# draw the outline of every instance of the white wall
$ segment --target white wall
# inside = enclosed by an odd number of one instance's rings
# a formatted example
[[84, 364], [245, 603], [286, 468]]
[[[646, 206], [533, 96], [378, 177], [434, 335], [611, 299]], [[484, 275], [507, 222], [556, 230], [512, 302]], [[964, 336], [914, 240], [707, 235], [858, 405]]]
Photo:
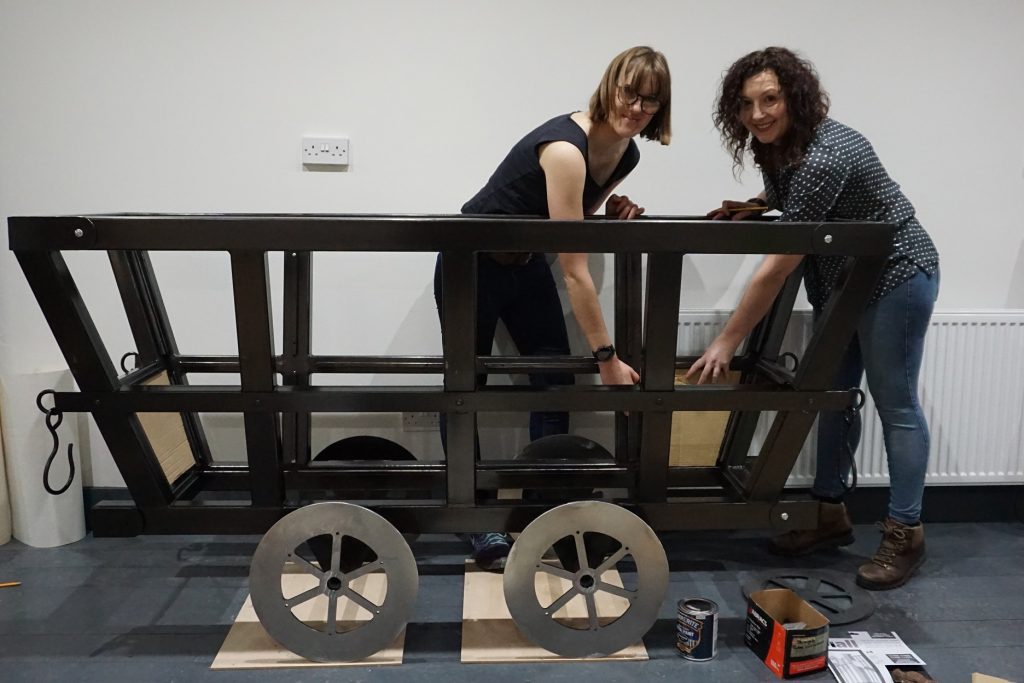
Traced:
[[[649, 0], [630, 12], [623, 3], [523, 0], [514, 3], [219, 0], [134, 1], [0, 0], [0, 216], [134, 211], [209, 212], [452, 213], [479, 188], [512, 143], [535, 125], [558, 113], [584, 107], [609, 58], [631, 44], [650, 44], [666, 53], [674, 74], [673, 145], [641, 144], [642, 164], [621, 188], [656, 214], [700, 214], [723, 198], [745, 198], [759, 189], [757, 173], [748, 170], [737, 185], [709, 118], [721, 71], [745, 52], [773, 43], [797, 48], [816, 63], [833, 100], [833, 116], [865, 133], [915, 205], [943, 255], [942, 310], [1024, 309], [1024, 213], [1014, 208], [1024, 189], [1024, 145], [1020, 138], [1024, 93], [1017, 84], [1024, 70], [1024, 4], [1018, 0], [845, 2], [792, 0], [782, 3]], [[316, 351], [343, 353], [437, 353], [441, 345], [430, 288], [432, 260], [428, 255], [354, 256], [322, 255], [317, 258]], [[183, 353], [233, 353], [234, 348], [227, 256], [156, 255], [154, 259]], [[62, 359], [9, 250], [4, 232], [0, 261], [0, 374], [62, 365]], [[756, 258], [705, 257], [688, 264], [684, 276], [684, 308], [728, 308], [733, 304]], [[123, 314], [111, 308], [115, 289], [102, 254], [77, 253], [68, 256], [114, 359], [133, 347]], [[299, 162], [300, 137], [305, 134], [349, 136], [352, 164], [344, 173], [304, 172]], [[101, 445], [92, 443], [85, 483], [117, 486], [121, 480]]]

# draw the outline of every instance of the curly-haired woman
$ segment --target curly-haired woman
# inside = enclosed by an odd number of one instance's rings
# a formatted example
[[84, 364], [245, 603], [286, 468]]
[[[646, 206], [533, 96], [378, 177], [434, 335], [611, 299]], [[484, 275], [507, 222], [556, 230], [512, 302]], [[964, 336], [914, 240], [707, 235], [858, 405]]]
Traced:
[[[902, 586], [925, 559], [924, 533], [920, 515], [929, 448], [929, 430], [918, 400], [917, 385], [926, 331], [939, 287], [938, 255], [930, 238], [915, 217], [915, 209], [886, 172], [869, 142], [858, 132], [828, 117], [829, 100], [812, 65], [788, 49], [772, 47], [745, 55], [731, 66], [722, 80], [714, 120], [738, 170], [748, 149], [762, 174], [765, 191], [747, 203], [728, 201], [711, 216], [741, 218], [752, 214], [734, 211], [746, 205], [766, 205], [781, 211], [783, 221], [861, 220], [897, 224], [887, 265], [841, 363], [835, 387], [858, 386], [864, 373], [881, 419], [889, 467], [891, 491], [887, 519], [880, 523], [883, 539], [872, 560], [858, 569], [857, 583], [872, 590]], [[727, 368], [738, 346], [768, 310], [787, 278], [805, 258], [804, 283], [817, 319], [835, 286], [845, 259], [833, 256], [767, 255], [756, 271], [725, 328], [688, 372], [703, 382], [716, 380]], [[840, 414], [824, 413], [819, 417], [817, 467], [812, 493], [821, 503], [817, 530], [790, 532], [772, 541], [779, 552], [794, 555], [853, 543], [852, 526], [842, 500], [849, 466], [842, 456], [844, 428]], [[848, 436], [854, 449], [860, 437], [859, 421]]]

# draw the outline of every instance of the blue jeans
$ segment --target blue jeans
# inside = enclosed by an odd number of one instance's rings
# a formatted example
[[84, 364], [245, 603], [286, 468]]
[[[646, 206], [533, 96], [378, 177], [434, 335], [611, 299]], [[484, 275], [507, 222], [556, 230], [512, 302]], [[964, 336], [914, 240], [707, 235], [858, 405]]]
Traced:
[[[498, 320], [502, 321], [521, 356], [544, 355], [569, 355], [570, 351], [564, 316], [550, 267], [542, 254], [534, 254], [528, 263], [521, 265], [502, 265], [482, 253], [478, 258], [476, 354], [480, 356], [491, 355]], [[545, 436], [568, 433], [569, 415], [565, 412], [532, 412], [530, 416], [530, 440], [534, 441]], [[572, 374], [530, 373], [529, 380], [533, 387], [574, 384]], [[441, 253], [437, 258], [434, 277], [434, 293], [439, 315], [443, 321]], [[441, 442], [446, 448], [446, 423], [443, 414], [441, 420]], [[487, 374], [477, 376], [478, 387], [487, 384]]]
[[[919, 521], [930, 445], [929, 429], [919, 402], [917, 389], [926, 332], [939, 288], [939, 274], [937, 270], [933, 276], [920, 272], [867, 308], [859, 321], [855, 335], [845, 353], [834, 384], [836, 388], [858, 387], [866, 371], [868, 388], [877, 408], [882, 425], [890, 478], [889, 516], [899, 522], [912, 524]], [[834, 498], [842, 497], [850, 466], [842, 445], [846, 427], [841, 412], [820, 413], [818, 429], [817, 468], [812, 494]], [[850, 451], [855, 451], [860, 439], [861, 425], [859, 415], [849, 429]]]

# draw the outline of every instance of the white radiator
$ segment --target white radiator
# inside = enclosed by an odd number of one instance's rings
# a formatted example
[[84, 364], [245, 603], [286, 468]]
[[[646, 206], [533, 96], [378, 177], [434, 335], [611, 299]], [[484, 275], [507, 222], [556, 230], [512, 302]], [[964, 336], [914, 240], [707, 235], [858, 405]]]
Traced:
[[[1024, 482], [1024, 311], [1002, 312], [934, 313], [927, 337], [919, 388], [919, 394], [931, 432], [931, 448], [927, 484], [1003, 484]], [[856, 455], [860, 485], [888, 485], [888, 472], [881, 427], [870, 393], [866, 393], [861, 444]], [[681, 311], [678, 353], [697, 356], [722, 328], [729, 314], [724, 311]], [[811, 312], [798, 310], [793, 317], [782, 348], [800, 355], [810, 334]], [[791, 486], [810, 486], [813, 480], [815, 432], [813, 428], [789, 480]], [[751, 451], [755, 454], [766, 434], [773, 414], [762, 414]]]

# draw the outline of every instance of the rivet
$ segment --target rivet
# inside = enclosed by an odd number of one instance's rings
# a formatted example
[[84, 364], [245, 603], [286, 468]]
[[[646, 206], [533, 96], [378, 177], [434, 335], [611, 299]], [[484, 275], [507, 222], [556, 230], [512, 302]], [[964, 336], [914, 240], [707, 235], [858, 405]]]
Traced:
[[77, 228], [74, 230], [74, 234], [76, 238], [80, 238], [84, 236], [84, 232], [81, 228]]
[[781, 520], [784, 521], [788, 521], [789, 517], [788, 513], [784, 512], [783, 511], [780, 515]]
[[830, 244], [834, 241], [832, 235], [829, 234], [824, 236], [824, 241], [826, 244]]

